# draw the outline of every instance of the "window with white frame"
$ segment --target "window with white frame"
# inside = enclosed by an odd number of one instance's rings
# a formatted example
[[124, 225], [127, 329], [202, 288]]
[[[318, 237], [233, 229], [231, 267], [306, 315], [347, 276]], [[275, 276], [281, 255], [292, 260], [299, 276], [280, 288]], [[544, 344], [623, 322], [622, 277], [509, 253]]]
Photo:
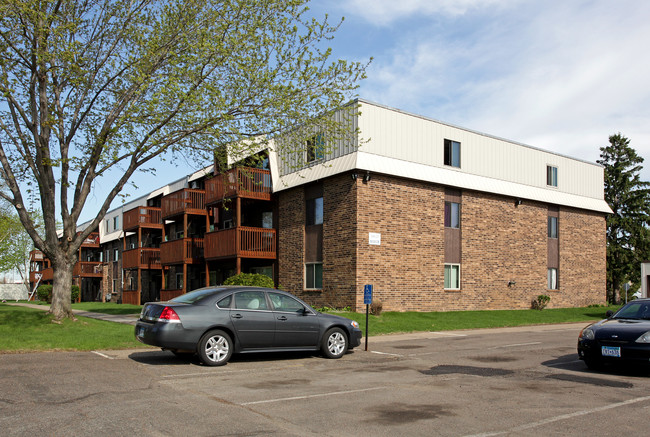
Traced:
[[548, 238], [558, 239], [558, 219], [557, 217], [549, 216], [548, 219], [548, 225], [547, 234]]
[[322, 289], [322, 284], [323, 266], [322, 262], [320, 263], [309, 263], [305, 264], [305, 289]]
[[558, 273], [557, 268], [548, 268], [547, 287], [550, 290], [557, 290], [558, 288]]
[[547, 185], [550, 186], [557, 187], [558, 185], [558, 171], [557, 167], [549, 165], [547, 165]]
[[460, 264], [444, 264], [444, 288], [447, 289], [456, 290], [460, 289]]

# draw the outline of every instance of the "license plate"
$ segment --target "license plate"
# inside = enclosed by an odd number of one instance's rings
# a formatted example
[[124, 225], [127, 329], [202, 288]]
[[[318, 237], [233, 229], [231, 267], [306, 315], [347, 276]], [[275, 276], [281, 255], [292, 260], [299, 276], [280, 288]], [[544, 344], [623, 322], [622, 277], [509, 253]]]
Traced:
[[621, 357], [621, 354], [620, 347], [616, 347], [602, 346], [601, 352], [602, 356], [611, 357]]
[[139, 337], [143, 337], [144, 335], [144, 327], [138, 327], [137, 332], [136, 336], [137, 335]]

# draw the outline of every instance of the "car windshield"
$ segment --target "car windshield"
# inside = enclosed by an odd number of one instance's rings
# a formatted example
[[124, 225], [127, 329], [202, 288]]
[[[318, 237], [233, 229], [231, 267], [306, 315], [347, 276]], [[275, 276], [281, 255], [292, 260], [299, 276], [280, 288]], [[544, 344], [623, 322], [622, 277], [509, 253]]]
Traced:
[[650, 302], [633, 302], [629, 303], [620, 309], [612, 318], [619, 319], [627, 319], [646, 320], [650, 320]]
[[170, 300], [172, 302], [192, 304], [203, 299], [208, 295], [211, 295], [220, 290], [221, 289], [209, 288], [203, 288], [181, 295]]

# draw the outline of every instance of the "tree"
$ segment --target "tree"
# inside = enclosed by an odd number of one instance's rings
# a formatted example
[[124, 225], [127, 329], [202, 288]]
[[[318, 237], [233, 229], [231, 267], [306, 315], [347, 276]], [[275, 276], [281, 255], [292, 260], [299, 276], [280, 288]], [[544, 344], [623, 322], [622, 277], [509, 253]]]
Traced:
[[[33, 242], [25, 230], [20, 220], [13, 210], [7, 207], [4, 203], [0, 208], [0, 272], [17, 271], [19, 274], [29, 293], [30, 289], [28, 274], [29, 274], [29, 253], [33, 248]], [[40, 222], [37, 217], [33, 217], [38, 229]]]
[[604, 166], [605, 188], [605, 199], [613, 211], [607, 218], [607, 299], [613, 303], [618, 303], [622, 288], [628, 281], [632, 283], [631, 290], [637, 290], [640, 283], [640, 264], [650, 253], [648, 229], [647, 228], [650, 211], [650, 183], [641, 180], [639, 174], [642, 168], [643, 160], [630, 145], [630, 140], [619, 133], [609, 137], [609, 146], [601, 147], [600, 159], [596, 162]]
[[[231, 152], [246, 155], [244, 148], [255, 150], [257, 140], [293, 130], [308, 132], [310, 126], [335, 130], [340, 122], [324, 116], [348, 101], [365, 73], [366, 64], [331, 59], [331, 49], [323, 47], [340, 26], [308, 17], [307, 0], [4, 0], [0, 6], [0, 162], [10, 194], [3, 195], [14, 207], [33, 242], [50, 259], [54, 272], [54, 287], [51, 311], [56, 318], [72, 317], [69, 294], [74, 264], [80, 244], [100, 223], [111, 204], [136, 171], [150, 171], [155, 159], [169, 158], [171, 153], [195, 154], [195, 162], [211, 162], [215, 148], [229, 147]], [[77, 233], [77, 222], [98, 177], [112, 187], [89, 226]], [[37, 189], [43, 214], [44, 232], [38, 232], [24, 205], [25, 194], [32, 188]], [[283, 147], [305, 147], [302, 140]]]

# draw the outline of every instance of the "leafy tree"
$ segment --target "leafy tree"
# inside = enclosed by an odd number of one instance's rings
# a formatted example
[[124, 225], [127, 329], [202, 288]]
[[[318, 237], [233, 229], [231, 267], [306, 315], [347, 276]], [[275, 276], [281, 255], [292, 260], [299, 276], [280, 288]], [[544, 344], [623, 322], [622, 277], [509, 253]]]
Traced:
[[[12, 272], [17, 271], [28, 292], [30, 292], [28, 275], [29, 273], [29, 253], [34, 247], [31, 239], [25, 230], [19, 218], [11, 207], [2, 201], [0, 208], [0, 272]], [[40, 222], [37, 217], [34, 217], [37, 228]]]
[[650, 183], [641, 180], [639, 173], [642, 167], [643, 160], [630, 145], [630, 140], [619, 133], [609, 137], [609, 146], [601, 147], [600, 159], [596, 162], [604, 166], [605, 186], [605, 200], [614, 212], [607, 219], [607, 299], [613, 303], [618, 303], [624, 284], [631, 282], [633, 291], [638, 289], [640, 282], [640, 263], [650, 255], [649, 237], [647, 228], [650, 211]]
[[[0, 8], [0, 163], [9, 194], [0, 194], [13, 205], [33, 242], [50, 260], [55, 273], [51, 311], [56, 318], [73, 317], [70, 307], [72, 272], [80, 244], [98, 226], [113, 201], [136, 171], [150, 171], [156, 160], [182, 154], [199, 163], [225, 156], [214, 149], [228, 147], [230, 152], [244, 156], [247, 149], [257, 150], [258, 142], [283, 132], [307, 132], [323, 129], [334, 134], [344, 132], [344, 122], [324, 116], [348, 101], [365, 73], [366, 64], [331, 59], [331, 49], [323, 47], [340, 26], [308, 17], [307, 0], [2, 0]], [[100, 181], [112, 187], [88, 227], [77, 233], [77, 223], [94, 185]], [[26, 210], [24, 198], [30, 187], [37, 187], [45, 230], [40, 233]], [[281, 147], [305, 150], [305, 141], [284, 141]]]
[[274, 288], [274, 284], [273, 279], [265, 275], [260, 274], [240, 273], [226, 279], [223, 283], [225, 285], [257, 286], [259, 287]]

